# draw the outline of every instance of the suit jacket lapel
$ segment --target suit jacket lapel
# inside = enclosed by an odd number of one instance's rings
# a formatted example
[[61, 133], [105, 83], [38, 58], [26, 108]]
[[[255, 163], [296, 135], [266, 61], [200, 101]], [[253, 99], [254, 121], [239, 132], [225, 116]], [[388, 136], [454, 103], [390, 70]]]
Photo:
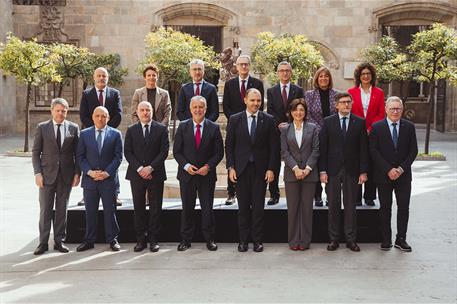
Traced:
[[70, 129], [69, 130], [69, 125], [68, 121], [65, 120], [62, 126], [64, 127], [64, 136], [62, 146], [62, 148], [66, 145], [68, 141], [67, 142], [67, 138], [71, 136]]
[[[383, 123], [385, 135], [389, 138], [391, 139], [389, 140], [388, 141], [389, 145], [391, 145], [391, 149], [394, 150], [395, 150], [395, 147], [393, 142], [392, 133], [391, 133], [389, 125], [387, 119], [384, 119], [384, 123]], [[398, 143], [400, 139], [399, 137], [398, 139], [397, 146], [398, 148]], [[400, 137], [401, 135], [401, 131], [399, 135]], [[400, 126], [401, 125], [397, 126], [400, 127]]]
[[197, 149], [196, 150], [195, 136], [193, 126], [193, 120], [191, 119], [189, 119], [187, 123], [187, 125], [185, 125], [185, 137], [187, 137], [191, 139], [192, 151], [196, 151]]
[[246, 136], [244, 137], [250, 141], [248, 142], [251, 142], [250, 133], [249, 135], [249, 130], [250, 126], [248, 126], [247, 116], [245, 111], [243, 111], [243, 113], [241, 116], [241, 122], [240, 122], [242, 134], [240, 135]]
[[58, 150], [57, 142], [56, 137], [56, 133], [54, 131], [54, 126], [52, 118], [47, 125], [45, 129], [47, 134], [52, 141], [54, 146]]
[[156, 91], [155, 104], [153, 106], [155, 114], [156, 113], [157, 113], [159, 106], [160, 103], [162, 99], [161, 90], [159, 87], [156, 87]]
[[296, 149], [300, 150], [299, 149], [295, 134], [295, 126], [293, 122], [289, 125], [289, 126], [287, 134], [288, 134], [289, 142], [291, 142], [294, 146], [295, 144]]
[[[240, 77], [239, 76], [235, 78], [237, 80], [233, 82], [234, 86], [234, 90], [236, 98], [242, 102], [244, 102], [242, 98], [241, 97]], [[249, 89], [251, 80], [250, 82], [250, 79], [248, 82], [246, 92], [248, 88]]]
[[288, 97], [288, 102], [290, 102], [294, 97], [296, 93], [296, 89], [294, 85], [292, 84], [290, 84], [289, 92]]
[[201, 138], [200, 147], [200, 148], [208, 141], [208, 137], [211, 135], [209, 134], [211, 130], [210, 129], [209, 124], [207, 119], [204, 120], [203, 129], [203, 133]]
[[260, 111], [258, 111], [258, 115], [256, 125], [256, 130], [255, 134], [254, 143], [258, 142], [260, 136], [259, 135], [261, 134], [264, 122], [264, 116], [262, 112]]

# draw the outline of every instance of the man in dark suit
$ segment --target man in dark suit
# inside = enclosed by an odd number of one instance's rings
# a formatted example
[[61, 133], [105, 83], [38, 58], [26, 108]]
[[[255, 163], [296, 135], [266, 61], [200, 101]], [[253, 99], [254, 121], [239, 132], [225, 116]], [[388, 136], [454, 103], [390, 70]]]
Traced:
[[[51, 111], [52, 119], [38, 124], [35, 135], [32, 153], [32, 162], [34, 170], [36, 184], [39, 188], [40, 217], [39, 224], [39, 245], [33, 253], [38, 256], [48, 250], [48, 243], [51, 226], [51, 220], [53, 220], [54, 242], [54, 249], [60, 252], [65, 253], [70, 250], [61, 242], [65, 239], [66, 233], [67, 207], [71, 189], [79, 184], [80, 178], [80, 171], [79, 166], [76, 161], [76, 153], [79, 136], [79, 128], [77, 124], [66, 120], [67, 111], [69, 106], [66, 100], [61, 98], [52, 99], [51, 106]], [[53, 207], [55, 203], [55, 216], [53, 219]]]
[[[160, 215], [162, 207], [164, 184], [166, 177], [165, 167], [164, 163], [168, 155], [169, 145], [167, 126], [152, 120], [152, 115], [153, 111], [151, 103], [147, 101], [141, 101], [135, 111], [140, 121], [128, 127], [125, 138], [124, 153], [129, 164], [127, 169], [126, 178], [130, 182], [134, 207], [134, 220], [137, 242], [134, 248], [134, 252], [140, 252], [146, 248], [148, 239], [150, 243], [150, 252], [156, 252], [159, 250], [158, 239], [160, 227]], [[149, 220], [147, 217], [145, 208], [146, 204], [146, 193], [149, 201]]]
[[[292, 75], [292, 67], [288, 62], [284, 61], [278, 64], [277, 73], [280, 82], [267, 90], [267, 112], [274, 117], [277, 128], [283, 126], [288, 120], [286, 114], [288, 110], [288, 106], [293, 99], [303, 98], [304, 94], [303, 89], [298, 86], [293, 84], [290, 82]], [[279, 201], [280, 193], [278, 185], [280, 168], [281, 168], [281, 161], [278, 155], [276, 165], [274, 169], [275, 176], [273, 181], [269, 185], [270, 199], [267, 204], [270, 205], [276, 205]]]
[[411, 183], [412, 179], [411, 166], [417, 155], [418, 151], [415, 127], [411, 122], [401, 118], [403, 110], [403, 103], [399, 97], [393, 96], [387, 99], [385, 107], [387, 117], [383, 120], [377, 122], [372, 125], [372, 130], [369, 137], [371, 155], [375, 165], [374, 172], [374, 181], [378, 187], [379, 198], [380, 202], [380, 217], [382, 237], [381, 250], [389, 250], [392, 246], [391, 216], [392, 202], [392, 192], [395, 192], [398, 209], [397, 214], [397, 231], [395, 247], [403, 251], [409, 252], [413, 250], [406, 241], [406, 236], [409, 217], [409, 208], [411, 192]]
[[178, 98], [177, 110], [176, 114], [180, 121], [192, 118], [190, 110], [190, 101], [193, 96], [199, 95], [204, 97], [207, 102], [207, 108], [205, 116], [208, 119], [214, 122], [219, 118], [219, 105], [216, 87], [203, 79], [204, 73], [204, 62], [199, 59], [195, 59], [190, 62], [190, 75], [193, 81], [182, 85]]
[[181, 241], [177, 248], [178, 251], [184, 251], [190, 248], [195, 226], [194, 219], [194, 211], [197, 194], [199, 199], [202, 213], [202, 230], [206, 243], [207, 249], [211, 251], [217, 251], [217, 246], [214, 241], [215, 229], [215, 223], [213, 211], [213, 207], [215, 184], [217, 179], [216, 172], [216, 168], [223, 157], [223, 142], [219, 127], [217, 124], [205, 118], [206, 107], [207, 105], [204, 96], [194, 96], [190, 102], [190, 110], [192, 118], [181, 122], [177, 131], [173, 148], [173, 153], [174, 157], [178, 163], [178, 172], [177, 177], [179, 181], [182, 204], [181, 227]]
[[325, 118], [323, 126], [320, 133], [320, 155], [319, 164], [320, 178], [321, 182], [327, 184], [328, 194], [328, 229], [330, 242], [327, 248], [330, 252], [339, 248], [340, 232], [341, 192], [343, 190], [344, 220], [344, 232], [346, 240], [346, 247], [353, 251], [361, 251], [356, 242], [356, 229], [357, 231], [355, 197], [358, 190], [358, 185], [364, 183], [367, 179], [368, 145], [365, 120], [351, 113], [352, 101], [351, 95], [345, 92], [340, 92], [335, 97], [338, 113]]
[[274, 177], [273, 169], [278, 161], [279, 153], [279, 136], [272, 116], [259, 110], [261, 103], [261, 92], [254, 88], [247, 90], [245, 98], [246, 110], [231, 116], [227, 127], [226, 146], [226, 163], [230, 180], [236, 184], [236, 191], [238, 199], [238, 219], [240, 240], [237, 251], [243, 252], [247, 251], [249, 238], [252, 237], [255, 252], [263, 251], [262, 239], [263, 235], [264, 211], [266, 184], [273, 181]]
[[[264, 89], [262, 81], [249, 75], [251, 60], [248, 55], [240, 55], [236, 61], [236, 66], [238, 73], [238, 77], [233, 78], [226, 82], [224, 87], [223, 102], [223, 110], [228, 122], [232, 115], [246, 110], [246, 106], [244, 102], [244, 98], [248, 89], [255, 88], [259, 90], [261, 94], [261, 102], [260, 111], [263, 111], [264, 107]], [[227, 187], [228, 197], [226, 201], [226, 205], [232, 205], [235, 201], [235, 185], [228, 178], [227, 183], [228, 183]]]
[[[108, 85], [109, 77], [108, 71], [104, 67], [99, 67], [94, 72], [93, 78], [94, 82], [94, 87], [89, 89], [84, 90], [82, 96], [80, 104], [80, 117], [82, 124], [82, 129], [90, 127], [94, 125], [92, 118], [92, 115], [95, 108], [99, 106], [103, 106], [108, 110], [110, 118], [108, 124], [111, 127], [116, 128], [120, 125], [122, 117], [122, 105], [120, 93], [118, 90], [107, 86]], [[119, 194], [119, 184], [116, 193], [116, 199], [118, 207], [123, 204], [117, 197], [118, 192]], [[80, 206], [84, 205], [84, 199], [77, 203]]]
[[105, 238], [113, 251], [120, 251], [120, 246], [117, 240], [119, 229], [115, 213], [116, 207], [115, 197], [118, 184], [118, 169], [122, 161], [122, 137], [120, 131], [107, 125], [109, 118], [109, 112], [105, 107], [100, 106], [94, 109], [93, 116], [94, 126], [82, 130], [78, 146], [77, 155], [77, 159], [83, 173], [81, 187], [82, 185], [86, 214], [86, 230], [84, 242], [77, 247], [77, 251], [84, 251], [93, 248], [96, 239], [97, 217], [100, 198], [102, 199], [104, 218]]

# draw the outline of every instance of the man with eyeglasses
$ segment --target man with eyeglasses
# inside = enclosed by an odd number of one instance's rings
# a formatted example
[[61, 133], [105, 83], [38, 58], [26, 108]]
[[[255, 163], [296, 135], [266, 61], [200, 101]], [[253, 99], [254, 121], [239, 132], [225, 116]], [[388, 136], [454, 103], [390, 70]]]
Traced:
[[[278, 128], [285, 124], [288, 120], [286, 114], [288, 110], [288, 107], [292, 100], [304, 97], [304, 92], [302, 88], [296, 85], [291, 83], [292, 73], [292, 67], [287, 61], [283, 61], [278, 64], [277, 72], [279, 83], [267, 90], [267, 112], [274, 117], [276, 126]], [[268, 201], [268, 205], [276, 205], [279, 201], [280, 193], [278, 185], [280, 168], [281, 168], [281, 160], [279, 156], [274, 170], [275, 176], [273, 182], [269, 184], [270, 200]]]
[[382, 238], [382, 242], [380, 246], [380, 250], [390, 250], [392, 247], [391, 215], [392, 203], [392, 194], [394, 191], [397, 203], [397, 231], [395, 247], [403, 251], [408, 252], [413, 250], [406, 241], [406, 236], [409, 217], [409, 208], [411, 192], [411, 183], [412, 179], [411, 166], [417, 155], [418, 151], [415, 127], [413, 123], [401, 118], [403, 111], [403, 105], [402, 101], [399, 97], [393, 96], [387, 99], [385, 109], [387, 116], [386, 118], [373, 124], [369, 138], [371, 155], [375, 165], [374, 172], [374, 182], [377, 183], [380, 203], [380, 217]]
[[[223, 97], [223, 102], [222, 100], [224, 114], [228, 121], [232, 115], [246, 110], [246, 106], [244, 100], [247, 90], [254, 88], [258, 89], [261, 94], [261, 100], [260, 111], [263, 111], [264, 107], [264, 89], [262, 81], [249, 75], [250, 70], [251, 60], [248, 55], [240, 55], [236, 61], [236, 68], [238, 72], [238, 76], [229, 80], [225, 83]], [[225, 204], [230, 205], [234, 204], [236, 199], [235, 187], [233, 183], [228, 179], [227, 189], [228, 197]]]
[[320, 156], [319, 161], [320, 181], [326, 184], [328, 191], [328, 230], [330, 242], [326, 250], [333, 251], [338, 250], [340, 237], [341, 191], [343, 192], [344, 218], [344, 233], [346, 241], [346, 247], [355, 252], [361, 251], [356, 242], [356, 234], [357, 230], [355, 198], [359, 185], [367, 181], [368, 153], [368, 146], [365, 120], [351, 113], [352, 99], [350, 93], [342, 92], [335, 95], [337, 113], [325, 118], [320, 134]]
[[190, 102], [193, 96], [203, 96], [207, 102], [206, 118], [214, 122], [219, 118], [219, 105], [216, 87], [203, 79], [205, 72], [205, 68], [203, 60], [199, 59], [194, 59], [189, 64], [189, 73], [193, 81], [183, 84], [179, 93], [176, 115], [180, 121], [183, 121], [192, 118], [192, 115], [190, 111]]

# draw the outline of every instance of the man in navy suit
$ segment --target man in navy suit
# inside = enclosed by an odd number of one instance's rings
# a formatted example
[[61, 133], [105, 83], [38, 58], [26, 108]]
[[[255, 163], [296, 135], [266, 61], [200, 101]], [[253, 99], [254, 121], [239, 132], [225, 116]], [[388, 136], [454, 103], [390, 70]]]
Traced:
[[[94, 125], [92, 118], [92, 115], [95, 108], [99, 106], [103, 106], [108, 110], [110, 118], [108, 124], [111, 127], [116, 128], [120, 125], [122, 117], [122, 105], [120, 93], [118, 90], [107, 86], [108, 85], [109, 77], [108, 71], [104, 67], [99, 67], [94, 72], [93, 78], [94, 82], [94, 87], [89, 89], [84, 90], [82, 96], [80, 104], [80, 117], [82, 124], [82, 129], [90, 127]], [[119, 186], [118, 184], [116, 196], [117, 205], [122, 205], [121, 201], [117, 199], [117, 195], [119, 192]], [[77, 204], [81, 206], [85, 204], [83, 200]]]
[[120, 246], [117, 240], [119, 229], [115, 213], [116, 207], [116, 188], [119, 183], [118, 178], [118, 169], [122, 161], [122, 139], [121, 132], [107, 125], [109, 118], [108, 110], [102, 106], [97, 106], [92, 115], [94, 126], [84, 129], [81, 133], [80, 139], [78, 143], [77, 158], [79, 164], [82, 171], [82, 184], [86, 215], [86, 230], [84, 242], [77, 247], [77, 251], [84, 251], [93, 248], [96, 240], [97, 216], [100, 198], [102, 199], [104, 218], [105, 238], [113, 251], [120, 251]]
[[238, 219], [240, 240], [237, 251], [243, 252], [247, 251], [249, 238], [252, 237], [255, 252], [263, 251], [262, 239], [263, 235], [264, 211], [266, 185], [274, 180], [274, 169], [279, 157], [279, 136], [272, 116], [259, 110], [261, 103], [261, 95], [258, 89], [252, 88], [247, 91], [245, 98], [246, 110], [231, 116], [227, 127], [226, 146], [226, 163], [230, 180], [236, 184], [236, 191], [238, 199]]
[[411, 183], [412, 179], [411, 166], [417, 155], [418, 151], [415, 127], [413, 123], [401, 118], [403, 110], [403, 103], [399, 97], [393, 96], [387, 99], [385, 107], [387, 117], [373, 124], [372, 129], [369, 136], [371, 156], [375, 165], [374, 172], [374, 181], [378, 187], [379, 198], [380, 202], [380, 216], [382, 239], [381, 250], [389, 250], [392, 246], [391, 216], [392, 202], [392, 193], [395, 192], [398, 209], [397, 214], [397, 231], [395, 247], [403, 251], [409, 252], [413, 250], [406, 240], [406, 236], [409, 217], [409, 208], [411, 192]]
[[[261, 94], [261, 102], [260, 111], [263, 111], [264, 107], [264, 89], [262, 81], [249, 75], [251, 60], [248, 55], [240, 55], [236, 61], [236, 68], [238, 72], [238, 76], [227, 81], [225, 84], [222, 104], [224, 113], [228, 121], [232, 115], [246, 110], [246, 106], [244, 102], [244, 98], [248, 89], [255, 88], [259, 90]], [[226, 205], [232, 205], [235, 201], [235, 185], [228, 178], [227, 183], [228, 183], [227, 187], [228, 197], [226, 201]]]
[[202, 217], [202, 230], [208, 250], [213, 251], [217, 251], [217, 246], [214, 241], [215, 227], [213, 208], [215, 185], [217, 179], [216, 172], [216, 167], [223, 157], [223, 142], [219, 127], [217, 124], [205, 118], [206, 107], [207, 105], [204, 96], [193, 96], [190, 102], [190, 110], [192, 118], [181, 122], [177, 131], [173, 148], [173, 153], [174, 157], [178, 163], [178, 172], [177, 177], [179, 181], [182, 204], [181, 229], [181, 241], [177, 249], [179, 251], [184, 251], [190, 248], [195, 225], [194, 220], [194, 211], [197, 194], [200, 202]]
[[[146, 248], [147, 240], [150, 242], [150, 252], [156, 252], [159, 250], [158, 239], [160, 227], [160, 214], [162, 209], [162, 205], [164, 185], [166, 178], [165, 165], [164, 163], [168, 155], [169, 148], [168, 131], [166, 126], [153, 120], [152, 115], [153, 111], [151, 103], [147, 101], [141, 101], [135, 111], [140, 121], [128, 127], [125, 138], [124, 153], [129, 164], [127, 170], [126, 179], [130, 181], [132, 195], [134, 207], [134, 224], [136, 233], [137, 241], [134, 251], [139, 252]], [[149, 218], [145, 210], [146, 200], [146, 193], [149, 201]]]
[[341, 202], [341, 192], [343, 192], [344, 218], [344, 233], [346, 240], [346, 247], [355, 252], [361, 251], [356, 242], [356, 232], [357, 232], [355, 199], [359, 186], [367, 180], [368, 158], [368, 143], [365, 120], [351, 113], [352, 103], [352, 96], [346, 92], [342, 92], [335, 95], [336, 106], [338, 113], [325, 118], [323, 126], [320, 132], [320, 153], [319, 160], [320, 182], [327, 184], [328, 194], [328, 230], [330, 242], [326, 250], [333, 251], [339, 247], [340, 234]]
[[[286, 114], [288, 110], [288, 106], [293, 99], [303, 98], [304, 94], [303, 89], [298, 86], [291, 83], [292, 73], [292, 68], [289, 62], [283, 61], [277, 65], [277, 74], [280, 82], [267, 90], [267, 112], [274, 117], [276, 125], [278, 128], [288, 121]], [[279, 201], [280, 193], [278, 184], [281, 165], [280, 156], [274, 169], [275, 177], [272, 183], [269, 184], [270, 200], [268, 201], [268, 205], [276, 205]]]
[[216, 87], [203, 79], [204, 73], [204, 62], [199, 59], [195, 59], [190, 62], [190, 75], [193, 81], [182, 85], [178, 98], [177, 110], [176, 114], [179, 120], [183, 121], [192, 117], [190, 110], [190, 101], [193, 96], [199, 95], [204, 97], [207, 104], [207, 108], [205, 116], [208, 119], [214, 122], [219, 118], [219, 105]]

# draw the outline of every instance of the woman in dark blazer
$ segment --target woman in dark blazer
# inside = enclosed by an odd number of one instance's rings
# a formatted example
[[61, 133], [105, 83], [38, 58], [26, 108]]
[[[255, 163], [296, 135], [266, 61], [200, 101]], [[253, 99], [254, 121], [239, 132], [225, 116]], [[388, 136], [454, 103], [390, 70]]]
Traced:
[[[332, 115], [336, 113], [336, 106], [335, 95], [339, 92], [333, 89], [333, 83], [332, 76], [329, 69], [326, 67], [321, 67], [316, 72], [313, 79], [313, 83], [314, 89], [305, 92], [305, 99], [308, 110], [308, 122], [315, 123], [319, 131], [322, 127], [323, 123], [325, 117]], [[323, 207], [322, 194], [323, 187], [319, 181], [316, 185], [316, 190], [314, 196], [315, 205], [319, 207]]]
[[290, 103], [288, 113], [289, 123], [280, 129], [281, 133], [281, 155], [285, 164], [284, 171], [284, 178], [288, 211], [288, 242], [291, 250], [305, 250], [309, 248], [312, 234], [313, 200], [316, 184], [319, 179], [317, 164], [319, 153], [318, 128], [315, 124], [305, 121], [307, 110], [306, 101], [302, 98], [295, 99]]

